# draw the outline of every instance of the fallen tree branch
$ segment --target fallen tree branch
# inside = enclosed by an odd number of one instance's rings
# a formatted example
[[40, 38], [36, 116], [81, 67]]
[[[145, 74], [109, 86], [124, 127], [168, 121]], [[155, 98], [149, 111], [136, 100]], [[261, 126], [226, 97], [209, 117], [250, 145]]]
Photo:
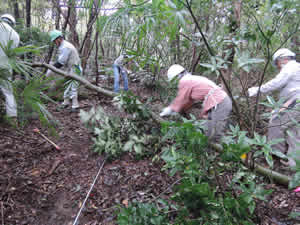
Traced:
[[84, 77], [76, 75], [77, 74], [69, 74], [65, 72], [62, 70], [58, 69], [52, 65], [45, 63], [25, 63], [28, 65], [34, 67], [42, 67], [47, 68], [58, 74], [68, 78], [71, 78], [81, 83], [87, 88], [89, 89], [105, 95], [109, 97], [113, 97], [117, 96], [117, 94], [108, 90], [106, 90], [102, 88], [92, 84], [87, 80]]
[[[284, 175], [270, 169], [264, 167], [256, 163], [254, 163], [254, 170], [255, 172], [271, 179], [275, 181], [276, 183], [288, 186], [289, 182], [292, 178], [288, 176]], [[211, 147], [218, 152], [223, 152], [223, 148], [220, 146], [222, 145], [210, 143], [210, 147]], [[246, 166], [246, 159], [242, 159], [242, 161]]]
[[[100, 87], [92, 84], [87, 80], [84, 78], [74, 74], [69, 74], [61, 70], [60, 70], [53, 66], [45, 63], [25, 63], [30, 66], [35, 67], [42, 67], [47, 68], [58, 74], [62, 75], [62, 76], [76, 80], [81, 83], [87, 88], [98, 93], [100, 93], [109, 97], [113, 97], [117, 96], [117, 94]], [[277, 183], [287, 186], [289, 182], [291, 179], [291, 177], [281, 174], [277, 172], [264, 167], [256, 163], [254, 165], [254, 171], [262, 175], [274, 180]], [[150, 110], [148, 109], [149, 112], [153, 120], [159, 123], [163, 122], [167, 121], [163, 119]], [[223, 152], [223, 148], [219, 145], [210, 143], [212, 144], [209, 145], [214, 149], [219, 152]], [[246, 166], [246, 159], [242, 159], [243, 162]]]
[[[34, 67], [43, 67], [49, 69], [58, 74], [68, 78], [71, 78], [79, 82], [85, 86], [87, 88], [93, 91], [95, 91], [109, 97], [114, 97], [118, 95], [117, 93], [107, 90], [98, 86], [94, 85], [86, 79], [83, 77], [73, 74], [69, 74], [49, 64], [45, 63], [28, 63], [26, 62], [27, 65]], [[154, 120], [159, 123], [164, 121], [166, 120], [164, 120], [156, 114], [150, 110], [148, 110], [153, 120]]]

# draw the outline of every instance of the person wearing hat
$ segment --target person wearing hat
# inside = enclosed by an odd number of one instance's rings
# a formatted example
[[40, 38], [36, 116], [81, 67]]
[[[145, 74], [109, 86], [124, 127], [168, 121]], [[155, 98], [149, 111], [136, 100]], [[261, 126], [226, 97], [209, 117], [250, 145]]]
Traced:
[[13, 28], [16, 23], [15, 18], [9, 14], [5, 14], [0, 17], [1, 18], [0, 23], [0, 29], [1, 33], [0, 38], [0, 65], [1, 73], [1, 77], [5, 79], [0, 79], [0, 88], [4, 95], [5, 99], [6, 110], [6, 114], [8, 118], [13, 118], [16, 122], [17, 114], [17, 106], [15, 98], [13, 93], [13, 89], [10, 81], [12, 73], [12, 69], [9, 63], [9, 59], [5, 52], [3, 48], [5, 48], [11, 40], [11, 48], [16, 48], [19, 44], [20, 38], [17, 32]]
[[276, 77], [259, 87], [252, 87], [247, 90], [250, 97], [257, 95], [259, 91], [262, 93], [267, 93], [279, 90], [279, 98], [284, 102], [282, 107], [278, 112], [274, 113], [269, 122], [268, 131], [268, 140], [270, 140], [281, 138], [285, 141], [272, 145], [272, 148], [276, 149], [288, 155], [288, 164], [291, 166], [295, 166], [295, 161], [293, 155], [300, 161], [300, 152], [296, 150], [300, 148], [300, 129], [297, 124], [300, 122], [300, 110], [295, 109], [300, 106], [300, 63], [296, 62], [295, 58], [296, 54], [288, 49], [286, 48], [281, 48], [274, 53], [273, 58], [273, 64], [280, 72]]
[[201, 101], [202, 103], [202, 109], [200, 114], [200, 118], [207, 119], [206, 126], [207, 130], [205, 134], [212, 140], [218, 140], [223, 135], [227, 121], [232, 110], [232, 104], [231, 100], [227, 94], [222, 88], [218, 86], [212, 81], [205, 77], [193, 75], [186, 71], [186, 69], [180, 65], [174, 63], [168, 70], [167, 74], [169, 82], [178, 81], [178, 92], [176, 97], [173, 101], [168, 107], [164, 108], [160, 115], [161, 117], [166, 116], [185, 111], [189, 108], [195, 103]]
[[[78, 52], [74, 45], [64, 39], [62, 32], [57, 30], [50, 31], [50, 38], [52, 43], [53, 41], [58, 48], [58, 56], [57, 61], [52, 65], [59, 69], [64, 69], [68, 73], [77, 75], [82, 73], [81, 62]], [[72, 112], [76, 112], [79, 107], [78, 98], [78, 90], [79, 82], [72, 79], [65, 82], [65, 86], [66, 88], [64, 92], [64, 100], [62, 104], [65, 107], [69, 106], [72, 100]], [[46, 76], [50, 76], [52, 72], [49, 69]]]

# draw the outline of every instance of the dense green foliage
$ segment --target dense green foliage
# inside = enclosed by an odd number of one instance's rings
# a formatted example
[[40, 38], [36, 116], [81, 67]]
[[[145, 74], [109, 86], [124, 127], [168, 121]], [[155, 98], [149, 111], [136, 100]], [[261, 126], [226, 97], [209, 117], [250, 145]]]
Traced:
[[89, 112], [81, 111], [80, 115], [82, 122], [88, 126], [95, 135], [93, 139], [94, 143], [94, 151], [100, 153], [98, 154], [106, 153], [110, 158], [118, 156], [125, 152], [133, 152], [138, 157], [150, 155], [153, 155], [157, 149], [157, 144], [159, 137], [155, 135], [155, 127], [150, 123], [146, 123], [144, 119], [149, 119], [149, 113], [143, 108], [141, 108], [141, 104], [133, 94], [129, 92], [125, 92], [115, 97], [114, 102], [118, 107], [122, 107], [131, 117], [127, 118], [110, 116], [106, 113], [105, 113], [101, 107], [96, 108], [92, 108]]
[[[16, 29], [20, 34], [22, 47], [11, 49], [11, 43], [2, 47], [10, 59], [11, 66], [14, 71], [25, 76], [26, 80], [13, 82], [19, 107], [19, 118], [26, 123], [27, 114], [37, 113], [44, 122], [48, 123], [52, 119], [44, 103], [49, 100], [43, 93], [47, 86], [42, 74], [27, 65], [25, 61], [40, 61], [44, 59], [49, 46], [49, 39], [47, 32], [55, 27], [54, 23], [58, 20], [57, 27], [66, 28], [66, 38], [78, 44], [81, 51], [86, 43], [90, 43], [90, 50], [80, 52], [82, 59], [101, 60], [101, 66], [110, 67], [113, 61], [122, 51], [133, 57], [136, 63], [132, 67], [137, 76], [136, 80], [145, 86], [154, 88], [159, 94], [161, 102], [166, 105], [171, 101], [175, 91], [174, 86], [168, 88], [162, 77], [170, 65], [178, 63], [195, 74], [202, 74], [223, 85], [232, 98], [234, 105], [234, 119], [238, 126], [231, 126], [228, 134], [221, 143], [224, 149], [223, 153], [216, 153], [210, 148], [202, 131], [203, 127], [200, 121], [186, 119], [174, 122], [163, 123], [161, 131], [150, 118], [150, 113], [142, 104], [150, 108], [152, 97], [144, 104], [132, 93], [122, 93], [113, 100], [114, 105], [125, 112], [117, 117], [110, 116], [100, 107], [93, 108], [88, 112], [81, 111], [80, 115], [82, 120], [90, 129], [93, 134], [94, 151], [114, 158], [128, 151], [139, 158], [156, 154], [153, 161], [161, 159], [164, 163], [163, 170], [171, 176], [180, 176], [179, 184], [174, 185], [171, 199], [152, 202], [134, 202], [127, 208], [121, 208], [118, 217], [118, 224], [257, 224], [255, 215], [256, 201], [265, 199], [272, 190], [265, 190], [259, 183], [263, 182], [241, 163], [241, 155], [248, 154], [252, 163], [256, 158], [264, 159], [272, 169], [274, 165], [273, 155], [285, 159], [285, 155], [271, 148], [271, 145], [282, 140], [268, 141], [262, 128], [266, 126], [270, 113], [260, 116], [260, 109], [268, 111], [279, 109], [283, 101], [267, 96], [260, 105], [261, 99], [250, 100], [247, 94], [247, 89], [252, 86], [258, 86], [276, 75], [275, 68], [271, 66], [272, 55], [278, 48], [286, 47], [296, 52], [299, 51], [300, 2], [296, 0], [263, 0], [252, 1], [214, 0], [210, 1], [200, 0], [154, 0], [150, 1], [138, 0], [130, 0], [118, 1], [108, 13], [103, 7], [110, 6], [108, 1], [85, 0], [77, 1], [71, 19], [66, 23], [66, 12], [59, 12], [55, 1], [33, 1], [37, 9], [33, 10], [33, 27], [24, 28], [24, 15], [18, 19]], [[300, 185], [300, 163], [298, 160], [289, 188], [294, 188]], [[2, 0], [2, 11], [13, 12], [13, 1]], [[96, 6], [100, 6], [98, 15], [90, 20], [96, 23], [89, 28], [90, 17]], [[0, 70], [0, 81], [9, 80], [6, 71]], [[90, 38], [84, 39], [88, 30], [92, 30]], [[91, 69], [98, 70], [92, 61]], [[71, 7], [72, 1], [63, 1]], [[147, 72], [138, 74], [138, 69]], [[22, 0], [20, 4], [26, 3]]]

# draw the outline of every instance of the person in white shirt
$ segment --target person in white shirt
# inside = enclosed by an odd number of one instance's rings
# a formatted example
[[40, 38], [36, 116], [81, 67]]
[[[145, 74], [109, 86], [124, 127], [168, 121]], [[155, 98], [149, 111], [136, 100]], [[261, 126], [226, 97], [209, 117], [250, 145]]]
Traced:
[[[58, 48], [58, 56], [57, 61], [52, 65], [58, 68], [64, 68], [66, 72], [77, 75], [82, 73], [81, 62], [78, 52], [74, 45], [69, 42], [64, 40], [62, 32], [57, 30], [50, 31], [50, 37], [51, 41], [55, 43]], [[79, 82], [71, 79], [65, 82], [66, 88], [64, 92], [64, 102], [61, 104], [66, 107], [70, 104], [70, 100], [72, 100], [72, 112], [76, 112], [79, 107], [78, 98], [78, 90]], [[48, 70], [46, 77], [51, 75], [52, 71]]]
[[249, 97], [256, 96], [259, 90], [262, 93], [266, 93], [278, 90], [280, 91], [279, 96], [284, 102], [283, 107], [276, 113], [272, 117], [269, 122], [268, 131], [268, 140], [280, 138], [284, 139], [286, 141], [272, 145], [272, 148], [279, 150], [283, 153], [287, 154], [290, 166], [295, 166], [295, 161], [293, 155], [295, 155], [296, 159], [300, 160], [300, 143], [300, 127], [296, 124], [300, 122], [300, 108], [299, 110], [300, 102], [300, 63], [296, 62], [295, 58], [296, 54], [288, 49], [282, 48], [275, 52], [273, 56], [273, 64], [281, 71], [276, 77], [260, 87], [252, 87], [248, 89]]
[[6, 113], [7, 117], [12, 118], [17, 118], [17, 106], [15, 98], [13, 93], [13, 89], [10, 80], [11, 80], [12, 70], [11, 66], [9, 63], [9, 59], [6, 54], [3, 48], [6, 48], [10, 40], [11, 42], [11, 48], [16, 48], [19, 44], [20, 38], [17, 32], [12, 28], [16, 23], [14, 17], [9, 14], [5, 14], [1, 16], [0, 27], [0, 33], [1, 31], [0, 40], [0, 67], [1, 71], [0, 72], [5, 74], [0, 74], [5, 78], [0, 80], [0, 88], [4, 95], [6, 103]]
[[113, 65], [114, 79], [114, 92], [118, 93], [120, 90], [120, 83], [119, 85], [120, 79], [120, 73], [123, 79], [124, 87], [124, 91], [128, 91], [128, 80], [127, 71], [124, 67], [125, 64], [127, 63], [128, 57], [126, 54], [122, 54], [114, 61]]

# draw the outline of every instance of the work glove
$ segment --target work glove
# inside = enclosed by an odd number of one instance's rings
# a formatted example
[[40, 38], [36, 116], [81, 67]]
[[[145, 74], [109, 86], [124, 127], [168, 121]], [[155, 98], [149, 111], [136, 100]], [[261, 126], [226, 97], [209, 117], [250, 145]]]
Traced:
[[252, 87], [248, 89], [248, 93], [250, 97], [255, 96], [257, 95], [259, 88], [260, 87]]
[[167, 108], [164, 108], [162, 112], [160, 114], [161, 117], [165, 116], [172, 115], [175, 113], [176, 115], [175, 111], [174, 113], [170, 107], [165, 107]]

